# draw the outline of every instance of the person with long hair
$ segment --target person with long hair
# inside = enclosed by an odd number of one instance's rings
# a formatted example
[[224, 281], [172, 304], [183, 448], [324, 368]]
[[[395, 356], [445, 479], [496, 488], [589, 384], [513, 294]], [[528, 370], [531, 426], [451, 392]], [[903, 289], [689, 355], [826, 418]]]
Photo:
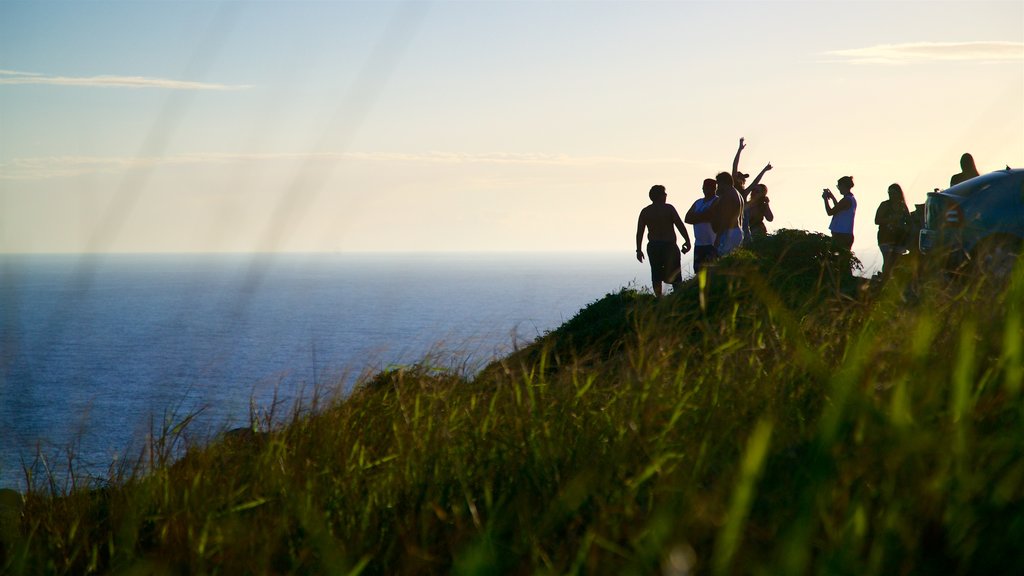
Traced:
[[950, 187], [975, 177], [979, 176], [979, 173], [972, 156], [970, 153], [964, 153], [960, 160], [961, 172], [953, 175], [950, 180]]
[[753, 187], [748, 204], [749, 208], [748, 212], [749, 216], [749, 230], [751, 238], [766, 236], [767, 232], [765, 221], [771, 222], [774, 218], [769, 202], [767, 185], [759, 184]]
[[746, 180], [749, 176], [748, 174], [741, 172], [739, 168], [740, 156], [746, 145], [745, 139], [741, 137], [739, 143], [733, 162], [732, 169], [733, 184], [742, 197], [745, 204], [742, 219], [742, 229], [744, 242], [749, 241], [751, 236], [750, 221], [750, 206], [747, 204], [753, 192], [758, 186], [761, 180], [768, 171], [772, 170], [772, 165], [769, 163], [758, 173], [749, 187], [746, 184]]
[[904, 197], [903, 191], [898, 183], [893, 183], [888, 188], [888, 199], [880, 203], [875, 216], [875, 223], [878, 227], [877, 240], [883, 259], [882, 274], [883, 278], [888, 277], [896, 261], [905, 251], [910, 228], [910, 213]]

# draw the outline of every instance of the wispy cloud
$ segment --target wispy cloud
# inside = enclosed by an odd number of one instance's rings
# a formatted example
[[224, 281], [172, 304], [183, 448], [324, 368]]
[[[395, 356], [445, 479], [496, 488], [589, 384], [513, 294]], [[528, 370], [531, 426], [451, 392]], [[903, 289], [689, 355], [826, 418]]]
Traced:
[[38, 73], [7, 70], [0, 70], [0, 85], [46, 85], [92, 87], [151, 88], [179, 90], [235, 90], [251, 88], [247, 85], [230, 85], [138, 76], [103, 75], [74, 77], [70, 76], [55, 76]]
[[860, 64], [879, 64], [894, 65], [941, 61], [967, 61], [1000, 62], [1024, 61], [1024, 43], [999, 41], [977, 41], [973, 42], [923, 42], [896, 44], [884, 44], [861, 48], [827, 51], [826, 55], [836, 57], [848, 62]]
[[122, 157], [66, 156], [16, 158], [0, 164], [0, 180], [39, 180], [103, 174], [119, 174], [131, 171], [180, 166], [213, 165], [228, 165], [249, 163], [296, 162], [333, 163], [344, 162], [385, 163], [397, 165], [422, 164], [477, 165], [590, 166], [616, 164], [681, 164], [679, 158], [633, 158], [602, 156], [573, 156], [562, 154], [520, 153], [453, 153], [447, 152], [395, 153], [329, 152], [319, 153], [287, 152], [283, 153], [254, 153], [250, 154], [218, 153], [183, 154], [158, 157]]

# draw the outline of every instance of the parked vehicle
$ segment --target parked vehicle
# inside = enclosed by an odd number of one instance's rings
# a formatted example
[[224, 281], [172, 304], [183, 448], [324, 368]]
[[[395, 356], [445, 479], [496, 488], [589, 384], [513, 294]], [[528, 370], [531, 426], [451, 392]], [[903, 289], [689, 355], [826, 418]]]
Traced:
[[922, 253], [945, 255], [950, 265], [974, 264], [983, 272], [1005, 277], [1011, 272], [1024, 245], [1024, 169], [1006, 169], [978, 176], [941, 191], [928, 193], [925, 205], [924, 224], [919, 234], [919, 247]]

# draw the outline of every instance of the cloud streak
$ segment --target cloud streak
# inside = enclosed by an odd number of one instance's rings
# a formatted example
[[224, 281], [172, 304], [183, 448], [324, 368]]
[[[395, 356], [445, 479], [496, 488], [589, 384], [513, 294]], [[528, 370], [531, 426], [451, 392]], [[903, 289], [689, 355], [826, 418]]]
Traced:
[[850, 63], [861, 64], [903, 65], [930, 62], [954, 62], [958, 61], [989, 62], [1017, 62], [1024, 61], [1024, 43], [999, 41], [978, 41], [974, 42], [923, 42], [896, 44], [884, 44], [861, 48], [828, 51], [824, 53]]
[[0, 164], [0, 180], [25, 181], [107, 174], [121, 174], [131, 171], [183, 166], [214, 165], [224, 166], [251, 163], [296, 162], [331, 163], [346, 162], [435, 165], [512, 165], [535, 166], [591, 166], [615, 164], [648, 165], [686, 163], [677, 158], [632, 158], [605, 156], [572, 156], [564, 154], [522, 153], [453, 153], [447, 152], [393, 153], [330, 152], [316, 153], [295, 152], [291, 153], [205, 153], [172, 155], [160, 157], [122, 157], [68, 156], [17, 158]]
[[122, 88], [148, 88], [178, 90], [211, 90], [215, 91], [238, 90], [252, 88], [248, 85], [230, 85], [138, 76], [101, 75], [76, 77], [68, 76], [56, 76], [37, 73], [6, 70], [0, 70], [0, 85], [43, 85], [89, 87]]

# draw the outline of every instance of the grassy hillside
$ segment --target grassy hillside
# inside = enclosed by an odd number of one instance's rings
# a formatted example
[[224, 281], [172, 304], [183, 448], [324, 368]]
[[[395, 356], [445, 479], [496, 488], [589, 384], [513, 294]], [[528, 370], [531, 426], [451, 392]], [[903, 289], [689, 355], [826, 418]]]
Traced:
[[273, 428], [262, 423], [171, 462], [180, 429], [170, 428], [155, 442], [144, 471], [115, 477], [98, 489], [32, 491], [23, 499], [0, 499], [0, 568], [9, 573], [159, 573], [764, 574], [1024, 573], [1024, 464], [1022, 303], [1024, 276], [1020, 271], [1008, 284], [916, 273], [908, 266], [882, 287], [849, 275], [853, 262], [829, 254], [827, 237], [784, 230], [719, 264], [703, 283], [693, 278], [677, 293], [656, 301], [649, 293], [623, 289], [591, 304], [558, 329], [471, 377], [417, 365], [376, 375], [342, 401], [322, 402]]

